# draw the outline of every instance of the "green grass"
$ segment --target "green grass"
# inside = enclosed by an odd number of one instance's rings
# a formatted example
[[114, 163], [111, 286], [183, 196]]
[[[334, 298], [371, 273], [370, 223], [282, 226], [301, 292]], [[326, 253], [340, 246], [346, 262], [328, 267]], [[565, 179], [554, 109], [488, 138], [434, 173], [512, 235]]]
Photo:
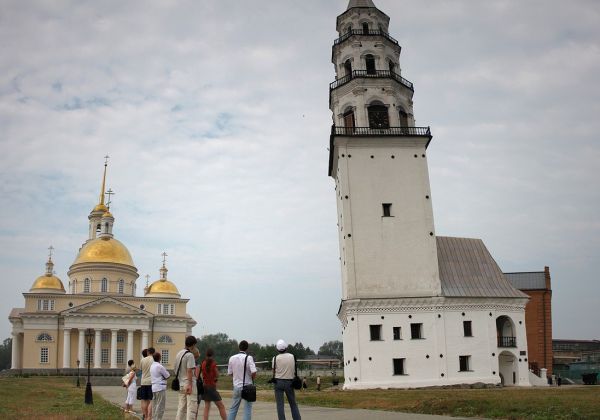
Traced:
[[52, 377], [18, 377], [12, 378], [3, 376], [0, 380], [0, 419], [50, 419], [55, 420], [70, 419], [109, 419], [122, 418], [122, 413], [119, 408], [104, 400], [97, 394], [93, 394], [94, 405], [86, 405], [84, 402], [85, 382], [81, 388], [74, 387], [74, 378]]

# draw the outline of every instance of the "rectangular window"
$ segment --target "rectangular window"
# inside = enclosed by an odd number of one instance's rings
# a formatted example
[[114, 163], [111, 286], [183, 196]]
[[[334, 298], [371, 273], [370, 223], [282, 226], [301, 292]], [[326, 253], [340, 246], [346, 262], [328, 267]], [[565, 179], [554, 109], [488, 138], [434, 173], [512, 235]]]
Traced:
[[463, 325], [464, 335], [466, 337], [472, 337], [472, 321], [463, 321]]
[[370, 337], [371, 341], [378, 341], [382, 340], [381, 335], [381, 325], [370, 325]]
[[124, 357], [124, 349], [117, 349], [117, 362], [118, 364], [122, 364], [125, 362]]
[[104, 343], [109, 342], [110, 338], [110, 333], [106, 332], [102, 332], [101, 335], [101, 341]]
[[390, 203], [383, 203], [382, 205], [383, 213], [383, 217], [391, 217], [391, 208], [392, 204]]
[[84, 358], [85, 358], [84, 362], [87, 366], [88, 360], [90, 364], [94, 364], [94, 350], [93, 348], [87, 349], [89, 348], [86, 348], [84, 354], [85, 354]]
[[460, 371], [470, 371], [470, 360], [471, 356], [469, 355], [462, 355], [464, 356], [459, 356], [459, 365]]
[[105, 364], [109, 363], [109, 349], [105, 348], [102, 348], [101, 351], [101, 363]]
[[396, 340], [401, 340], [401, 327], [393, 327], [393, 339]]
[[394, 375], [405, 375], [405, 358], [395, 358], [394, 357], [393, 362]]
[[50, 311], [54, 311], [55, 306], [55, 302], [54, 300], [50, 300]]
[[161, 362], [164, 366], [165, 365], [169, 363], [169, 350], [167, 349], [163, 349], [161, 352]]
[[171, 304], [170, 307], [170, 314], [173, 315], [174, 313], [174, 309], [175, 305], [173, 304]]
[[125, 334], [120, 332], [117, 335], [117, 343], [124, 343], [125, 341]]
[[49, 361], [49, 349], [46, 347], [42, 347], [40, 350], [40, 363], [48, 363]]
[[414, 339], [421, 339], [423, 338], [422, 329], [422, 323], [411, 323], [411, 338]]
[[42, 303], [42, 310], [44, 311], [48, 311], [49, 309], [49, 301], [48, 299], [44, 299]]

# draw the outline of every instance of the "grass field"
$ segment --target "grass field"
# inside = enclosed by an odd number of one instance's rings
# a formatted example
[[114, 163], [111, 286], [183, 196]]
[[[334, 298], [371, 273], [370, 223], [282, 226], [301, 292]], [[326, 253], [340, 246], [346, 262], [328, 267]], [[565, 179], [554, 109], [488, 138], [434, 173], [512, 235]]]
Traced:
[[[560, 388], [521, 388], [471, 389], [376, 390], [342, 391], [331, 389], [330, 378], [323, 377], [323, 391], [316, 391], [315, 378], [309, 378], [309, 391], [298, 391], [296, 395], [300, 404], [327, 407], [372, 409], [429, 414], [507, 419], [600, 419], [600, 386], [564, 386]], [[40, 377], [24, 378], [0, 378], [0, 419], [26, 419], [30, 418], [59, 419], [106, 419], [123, 418], [118, 408], [102, 400], [98, 395], [94, 395], [94, 406], [84, 405], [84, 388], [74, 388], [74, 378]], [[257, 384], [259, 401], [274, 401], [272, 386], [266, 383], [267, 377], [260, 377]], [[231, 396], [231, 377], [221, 377], [218, 386], [224, 397]]]
[[102, 399], [95, 393], [93, 397], [94, 405], [86, 405], [84, 402], [85, 382], [82, 382], [82, 387], [77, 389], [74, 385], [75, 378], [43, 377], [15, 378], [1, 377], [0, 382], [0, 419], [48, 419], [52, 420], [75, 419], [117, 419], [123, 417], [120, 409]]

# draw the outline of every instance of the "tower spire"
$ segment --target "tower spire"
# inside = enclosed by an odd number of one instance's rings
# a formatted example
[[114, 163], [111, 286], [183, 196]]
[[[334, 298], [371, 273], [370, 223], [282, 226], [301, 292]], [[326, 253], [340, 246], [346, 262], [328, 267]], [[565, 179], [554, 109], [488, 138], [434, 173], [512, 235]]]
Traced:
[[107, 167], [108, 159], [111, 158], [107, 155], [103, 158], [105, 158], [104, 170], [102, 183], [100, 195], [99, 200], [99, 204], [104, 206], [105, 202], [104, 203], [105, 189], [106, 179]]

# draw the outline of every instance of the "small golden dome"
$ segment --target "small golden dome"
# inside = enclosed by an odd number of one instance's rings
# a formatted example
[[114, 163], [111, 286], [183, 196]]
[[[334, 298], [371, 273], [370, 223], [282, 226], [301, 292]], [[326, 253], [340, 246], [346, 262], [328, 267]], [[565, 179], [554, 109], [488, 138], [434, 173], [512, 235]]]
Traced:
[[93, 212], [104, 212], [102, 213], [108, 212], [108, 208], [103, 204], [101, 203], [97, 205], [96, 205], [92, 211]]
[[104, 218], [108, 218], [109, 217], [113, 218], [112, 212], [111, 214], [109, 210], [107, 210], [103, 215], [102, 217]]
[[81, 249], [73, 265], [84, 263], [116, 263], [135, 267], [131, 256], [127, 248], [119, 241], [113, 238], [97, 238], [87, 242]]
[[145, 295], [154, 294], [165, 294], [181, 296], [177, 288], [173, 283], [168, 280], [164, 279], [160, 279], [152, 283], [148, 288]]
[[30, 291], [34, 291], [40, 289], [51, 289], [59, 291], [65, 294], [65, 290], [62, 282], [57, 276], [51, 275], [46, 274], [37, 278], [31, 287]]

